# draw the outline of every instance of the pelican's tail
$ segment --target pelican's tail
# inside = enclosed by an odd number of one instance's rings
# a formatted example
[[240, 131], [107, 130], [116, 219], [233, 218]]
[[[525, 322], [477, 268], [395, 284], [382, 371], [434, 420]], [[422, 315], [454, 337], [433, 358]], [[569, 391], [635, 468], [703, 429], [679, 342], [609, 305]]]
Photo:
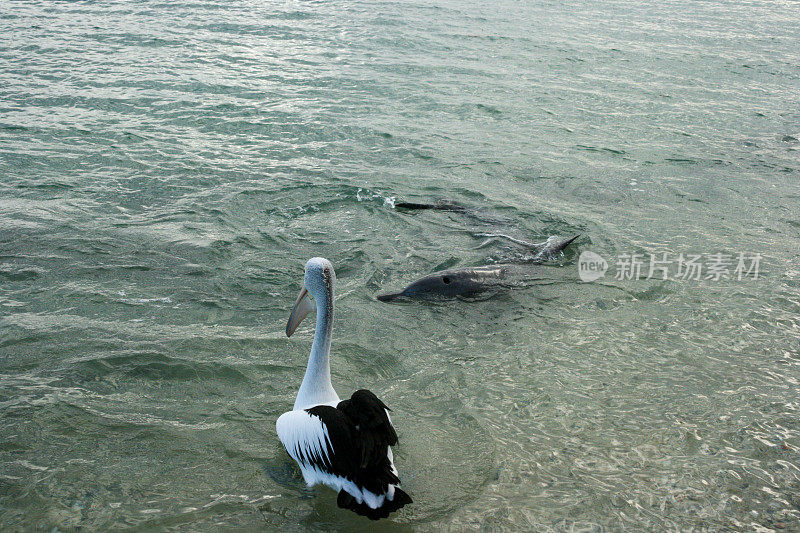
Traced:
[[338, 493], [337, 503], [340, 508], [348, 509], [362, 516], [375, 520], [388, 517], [390, 513], [398, 510], [407, 504], [413, 503], [409, 495], [395, 485], [393, 499], [384, 498], [383, 504], [376, 508], [372, 508], [364, 502], [360, 503], [350, 494], [343, 489]]

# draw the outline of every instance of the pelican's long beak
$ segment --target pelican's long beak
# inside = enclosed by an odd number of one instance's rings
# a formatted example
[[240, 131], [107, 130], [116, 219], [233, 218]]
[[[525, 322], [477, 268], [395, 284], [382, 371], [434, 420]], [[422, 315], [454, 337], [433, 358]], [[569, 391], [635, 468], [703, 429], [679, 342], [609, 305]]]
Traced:
[[304, 286], [300, 292], [294, 305], [287, 323], [286, 330], [287, 337], [291, 336], [306, 316], [316, 308], [307, 290]]

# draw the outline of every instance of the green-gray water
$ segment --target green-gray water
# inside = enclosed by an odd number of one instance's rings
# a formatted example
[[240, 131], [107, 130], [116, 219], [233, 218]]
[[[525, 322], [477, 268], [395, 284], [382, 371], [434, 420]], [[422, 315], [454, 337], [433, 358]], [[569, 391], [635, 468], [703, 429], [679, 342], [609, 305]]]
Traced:
[[[282, 332], [309, 256], [327, 256], [338, 269], [337, 310], [332, 359], [334, 384], [341, 397], [368, 386], [391, 406], [400, 437], [395, 459], [414, 504], [378, 525], [387, 530], [494, 528], [520, 530], [800, 529], [800, 294], [800, 10], [792, 1], [346, 2], [5, 2], [0, 5], [0, 531], [126, 528], [194, 530], [369, 530], [376, 525], [338, 508], [332, 490], [307, 491], [275, 436], [274, 421], [292, 405], [312, 341], [311, 323], [288, 340]], [[582, 233], [549, 282], [474, 302], [384, 304], [373, 297], [440, 268], [481, 264], [515, 255], [517, 248], [475, 234], [502, 231], [528, 240]], [[576, 256], [589, 249], [610, 260], [622, 253], [761, 253], [760, 279], [579, 282]], [[478, 207], [480, 217], [444, 212], [405, 213], [389, 206], [391, 198], [419, 201], [447, 199]]]

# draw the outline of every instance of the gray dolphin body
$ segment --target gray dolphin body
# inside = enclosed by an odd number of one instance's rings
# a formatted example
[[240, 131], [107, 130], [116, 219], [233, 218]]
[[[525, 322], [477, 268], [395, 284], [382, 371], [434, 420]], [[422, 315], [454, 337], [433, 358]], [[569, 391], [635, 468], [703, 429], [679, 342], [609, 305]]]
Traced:
[[468, 209], [464, 206], [455, 202], [447, 201], [441, 201], [432, 204], [430, 203], [396, 202], [395, 207], [397, 208], [413, 210], [436, 210], [443, 211], [466, 212]]
[[[378, 295], [377, 299], [384, 302], [403, 298], [416, 299], [467, 297], [476, 295], [489, 290], [504, 289], [524, 286], [526, 281], [539, 280], [542, 269], [540, 262], [514, 264], [513, 263], [489, 265], [445, 270], [426, 276], [410, 284], [400, 292]], [[577, 235], [568, 240], [552, 242], [548, 240], [546, 246], [537, 256], [541, 256], [545, 252], [551, 254], [561, 251], [579, 236]]]
[[509, 288], [526, 278], [533, 278], [536, 265], [502, 264], [444, 270], [424, 277], [412, 283], [400, 292], [378, 295], [377, 299], [381, 301], [391, 301], [402, 298], [418, 299], [435, 298], [452, 298], [460, 296], [472, 296], [491, 289]]

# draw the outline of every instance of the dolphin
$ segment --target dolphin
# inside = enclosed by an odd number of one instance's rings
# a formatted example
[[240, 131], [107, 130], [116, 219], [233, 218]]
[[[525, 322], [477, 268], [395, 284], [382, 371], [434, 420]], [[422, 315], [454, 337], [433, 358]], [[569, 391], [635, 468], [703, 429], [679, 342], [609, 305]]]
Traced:
[[[412, 283], [399, 292], [378, 295], [376, 299], [386, 302], [404, 298], [415, 299], [466, 297], [473, 296], [485, 291], [495, 289], [505, 289], [523, 286], [525, 281], [531, 281], [539, 278], [541, 261], [517, 264], [509, 263], [451, 269], [437, 272], [422, 278]], [[544, 257], [544, 252], [550, 255], [561, 251], [580, 236], [578, 235], [565, 240], [548, 239], [543, 249], [537, 254], [537, 258]]]
[[394, 203], [394, 207], [397, 208], [412, 210], [436, 210], [443, 211], [464, 212], [468, 211], [468, 208], [455, 202], [443, 200], [433, 204], [429, 203], [399, 202]]
[[513, 264], [498, 264], [475, 267], [470, 267], [440, 271], [422, 278], [412, 283], [399, 292], [378, 295], [376, 299], [386, 302], [402, 298], [416, 299], [437, 298], [453, 298], [459, 296], [469, 297], [494, 288], [510, 288], [515, 282], [520, 280], [520, 274], [532, 275], [533, 271], [532, 265], [523, 269], [523, 265]]

